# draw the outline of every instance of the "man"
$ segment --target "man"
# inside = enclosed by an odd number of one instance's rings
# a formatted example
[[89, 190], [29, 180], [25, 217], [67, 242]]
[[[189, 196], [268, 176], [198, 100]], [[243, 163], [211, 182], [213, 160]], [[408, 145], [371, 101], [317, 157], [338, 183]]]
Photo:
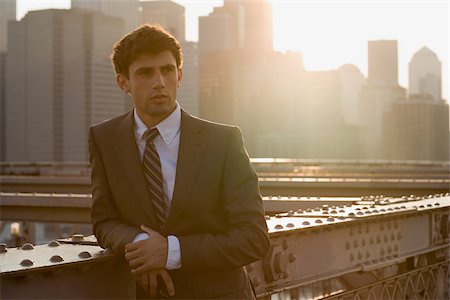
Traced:
[[94, 126], [90, 129], [89, 142], [93, 202], [91, 214], [94, 232], [101, 246], [112, 249], [115, 253], [126, 258], [137, 283], [137, 297], [151, 297], [165, 295], [181, 298], [255, 298], [243, 266], [264, 257], [269, 247], [269, 243], [257, 178], [244, 147], [240, 130], [235, 127], [217, 124], [196, 118], [181, 109], [176, 99], [182, 76], [182, 62], [181, 47], [174, 37], [158, 26], [143, 25], [120, 40], [114, 47], [112, 57], [118, 86], [131, 97], [135, 107], [132, 111]]

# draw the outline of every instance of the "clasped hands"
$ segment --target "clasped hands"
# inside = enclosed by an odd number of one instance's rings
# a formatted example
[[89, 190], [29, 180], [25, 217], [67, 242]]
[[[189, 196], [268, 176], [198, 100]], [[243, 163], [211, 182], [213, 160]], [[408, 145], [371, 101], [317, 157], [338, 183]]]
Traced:
[[137, 283], [142, 289], [149, 292], [151, 298], [157, 295], [158, 278], [159, 276], [166, 288], [166, 290], [169, 296], [174, 296], [174, 288], [173, 283], [169, 274], [165, 268], [168, 252], [168, 245], [167, 238], [155, 231], [141, 224], [141, 229], [149, 235], [148, 239], [132, 243], [128, 243], [125, 247], [125, 257], [129, 264], [132, 270], [131, 273], [135, 275]]

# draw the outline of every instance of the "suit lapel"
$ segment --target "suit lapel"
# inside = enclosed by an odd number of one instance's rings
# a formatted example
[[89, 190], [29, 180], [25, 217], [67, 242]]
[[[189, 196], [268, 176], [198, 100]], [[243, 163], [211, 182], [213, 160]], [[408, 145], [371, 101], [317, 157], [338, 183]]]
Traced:
[[183, 206], [187, 203], [190, 196], [192, 187], [197, 175], [201, 162], [201, 158], [205, 148], [206, 142], [206, 137], [202, 133], [203, 125], [194, 118], [184, 111], [182, 110], [181, 124], [180, 141], [178, 153], [174, 191], [171, 203], [171, 209], [163, 228], [163, 232], [167, 232], [177, 220], [179, 215], [183, 211]]
[[134, 134], [134, 123], [133, 110], [117, 125], [117, 132], [112, 132], [110, 137], [112, 141], [113, 148], [124, 172], [125, 176], [141, 206], [151, 221], [154, 228], [155, 228], [154, 219], [155, 219], [150, 197], [147, 188], [144, 175]]

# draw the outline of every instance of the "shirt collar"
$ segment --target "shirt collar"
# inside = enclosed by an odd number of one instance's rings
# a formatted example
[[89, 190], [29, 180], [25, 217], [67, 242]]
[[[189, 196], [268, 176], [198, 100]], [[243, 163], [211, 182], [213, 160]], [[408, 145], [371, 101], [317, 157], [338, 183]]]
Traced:
[[[171, 144], [174, 139], [176, 135], [179, 131], [181, 123], [181, 110], [180, 105], [176, 101], [176, 107], [174, 111], [167, 117], [155, 126], [158, 130], [163, 140], [166, 144]], [[134, 128], [136, 141], [139, 141], [143, 139], [143, 135], [148, 129], [147, 127], [137, 114], [136, 109], [133, 110], [135, 124], [135, 128]]]

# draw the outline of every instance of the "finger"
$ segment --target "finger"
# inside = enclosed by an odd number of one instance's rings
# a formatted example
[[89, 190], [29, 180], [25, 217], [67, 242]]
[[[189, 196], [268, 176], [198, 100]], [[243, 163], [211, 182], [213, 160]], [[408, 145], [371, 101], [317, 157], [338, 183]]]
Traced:
[[141, 256], [141, 252], [138, 250], [134, 250], [136, 251], [129, 252], [125, 254], [125, 257], [127, 261], [129, 261], [137, 258]]
[[155, 272], [150, 272], [148, 277], [149, 281], [149, 283], [150, 297], [153, 298], [156, 296], [157, 292], [157, 273]]
[[134, 251], [140, 247], [141, 247], [141, 246], [145, 240], [140, 240], [142, 241], [139, 241], [127, 244], [125, 247], [125, 251], [126, 253]]
[[145, 291], [149, 291], [149, 284], [148, 273], [144, 273], [140, 275], [139, 274], [140, 279], [140, 283], [141, 289], [142, 287]]
[[145, 264], [145, 259], [141, 258], [138, 258], [134, 259], [128, 262], [130, 267], [134, 270], [135, 270], [139, 267]]
[[174, 286], [171, 278], [169, 274], [166, 270], [162, 270], [160, 273], [160, 275], [166, 287], [167, 293], [168, 291], [169, 296], [174, 296], [175, 290], [174, 291]]
[[154, 268], [143, 263], [144, 264], [138, 265], [134, 268], [132, 267], [131, 273], [135, 275], [143, 273], [143, 272], [152, 271]]

